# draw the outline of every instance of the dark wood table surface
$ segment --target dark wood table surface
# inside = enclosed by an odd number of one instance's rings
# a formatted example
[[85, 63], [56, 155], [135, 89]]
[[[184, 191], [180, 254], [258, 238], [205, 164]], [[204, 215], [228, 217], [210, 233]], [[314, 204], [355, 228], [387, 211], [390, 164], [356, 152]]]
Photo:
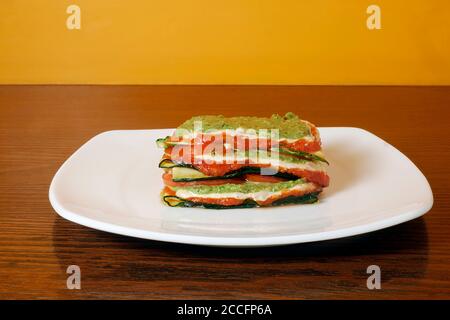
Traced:
[[[450, 168], [449, 127], [450, 87], [356, 87], [248, 86], [0, 86], [0, 298], [13, 299], [81, 298], [142, 299], [211, 298], [240, 299], [319, 299], [338, 298], [387, 299], [450, 298]], [[48, 200], [48, 190], [51, 179], [63, 161], [92, 136], [106, 130], [174, 127], [194, 114], [266, 115], [294, 111], [319, 126], [352, 126], [365, 128], [391, 143], [414, 161], [427, 177], [433, 190], [435, 202], [432, 210], [423, 217], [394, 227], [364, 235], [324, 242], [255, 249], [233, 249], [202, 247], [143, 240], [111, 234], [87, 228], [63, 219], [54, 212]], [[366, 286], [366, 268], [373, 264], [381, 266], [382, 290], [368, 290]], [[66, 285], [66, 268], [73, 264], [81, 267], [81, 290], [67, 290]]]

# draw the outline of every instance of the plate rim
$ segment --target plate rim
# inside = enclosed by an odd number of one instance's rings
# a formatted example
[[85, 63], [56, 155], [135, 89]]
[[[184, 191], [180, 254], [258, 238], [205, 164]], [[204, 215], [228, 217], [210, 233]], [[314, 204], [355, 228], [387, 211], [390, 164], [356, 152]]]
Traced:
[[324, 128], [351, 129], [361, 131], [365, 134], [369, 134], [389, 145], [404, 158], [412, 164], [419, 174], [421, 174], [426, 182], [429, 195], [428, 202], [424, 202], [422, 206], [394, 216], [369, 223], [330, 231], [325, 231], [303, 234], [272, 236], [240, 237], [217, 237], [197, 235], [180, 234], [168, 232], [159, 232], [136, 228], [93, 219], [79, 214], [64, 207], [57, 199], [55, 188], [56, 181], [65, 167], [71, 160], [77, 154], [87, 145], [93, 140], [102, 135], [119, 132], [138, 131], [171, 130], [171, 128], [161, 129], [115, 130], [111, 130], [99, 133], [87, 141], [68, 157], [59, 168], [52, 179], [49, 189], [49, 200], [51, 205], [58, 215], [67, 220], [94, 229], [115, 234], [150, 240], [195, 245], [226, 247], [255, 247], [274, 246], [305, 243], [329, 240], [349, 237], [372, 232], [394, 226], [417, 218], [425, 214], [432, 208], [434, 201], [432, 190], [430, 185], [424, 174], [409, 158], [396, 148], [371, 132], [361, 128], [355, 127], [320, 127], [319, 130]]

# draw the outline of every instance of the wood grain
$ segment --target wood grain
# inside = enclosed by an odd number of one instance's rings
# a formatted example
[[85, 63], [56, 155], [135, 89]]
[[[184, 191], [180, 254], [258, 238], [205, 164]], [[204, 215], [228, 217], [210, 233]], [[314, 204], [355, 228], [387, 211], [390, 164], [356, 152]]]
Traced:
[[[146, 299], [206, 298], [309, 299], [343, 298], [388, 299], [450, 298], [450, 254], [449, 139], [450, 87], [366, 87], [226, 86], [0, 86], [0, 298], [13, 299], [79, 298]], [[433, 209], [424, 217], [395, 227], [365, 235], [333, 241], [262, 249], [223, 249], [171, 244], [123, 237], [86, 228], [59, 218], [48, 202], [48, 188], [53, 175], [66, 158], [88, 139], [100, 132], [115, 129], [136, 129], [172, 127], [194, 114], [263, 115], [293, 111], [320, 126], [352, 126], [366, 128], [388, 141], [410, 157], [428, 178], [434, 192], [435, 202]], [[371, 291], [366, 288], [366, 268], [373, 263], [382, 268], [382, 290]], [[82, 272], [82, 290], [66, 290], [66, 267], [72, 264], [80, 265]]]

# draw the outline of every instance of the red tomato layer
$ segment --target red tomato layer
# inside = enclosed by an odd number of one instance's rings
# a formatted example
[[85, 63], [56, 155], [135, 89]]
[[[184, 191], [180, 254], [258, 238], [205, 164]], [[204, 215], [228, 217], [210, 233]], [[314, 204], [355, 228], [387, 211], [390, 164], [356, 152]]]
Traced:
[[320, 141], [315, 140], [311, 141], [301, 140], [297, 140], [297, 141], [289, 143], [290, 142], [280, 142], [280, 147], [285, 147], [294, 151], [301, 151], [311, 153], [316, 152], [321, 150], [321, 145]]
[[[181, 140], [185, 143], [190, 145], [201, 144], [203, 148], [205, 148], [216, 141], [229, 144], [233, 146], [233, 149], [237, 149], [244, 150], [261, 148], [267, 150], [271, 148], [272, 144], [270, 139], [251, 139], [240, 136], [228, 136], [224, 133], [218, 136], [203, 134], [201, 138], [198, 138], [186, 140]], [[311, 131], [313, 136], [313, 140], [299, 139], [294, 142], [288, 142], [284, 140], [279, 141], [275, 144], [297, 151], [310, 152], [316, 152], [321, 150], [321, 142], [319, 134], [316, 128], [312, 126]], [[172, 142], [181, 142], [177, 137], [172, 137], [167, 141]]]
[[190, 197], [192, 198], [187, 198], [186, 200], [198, 203], [213, 204], [217, 205], [230, 206], [234, 206], [242, 204], [244, 200], [232, 198], [210, 198]]
[[165, 196], [175, 196], [176, 194], [176, 192], [171, 188], [166, 186], [162, 191], [162, 194]]
[[287, 173], [306, 179], [307, 181], [315, 183], [323, 187], [327, 187], [329, 185], [329, 181], [330, 179], [327, 173], [322, 171], [315, 171], [300, 169], [289, 169], [281, 168], [280, 166], [279, 171]]

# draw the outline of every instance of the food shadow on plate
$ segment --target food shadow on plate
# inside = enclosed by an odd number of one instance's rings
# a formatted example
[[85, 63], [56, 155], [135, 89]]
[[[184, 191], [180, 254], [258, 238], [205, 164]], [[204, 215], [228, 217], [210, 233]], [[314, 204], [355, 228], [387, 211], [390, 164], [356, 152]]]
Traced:
[[334, 141], [324, 146], [324, 153], [330, 163], [327, 172], [330, 177], [330, 186], [324, 189], [324, 193], [323, 197], [337, 193], [355, 184], [356, 181], [361, 180], [363, 176], [369, 174], [367, 163], [368, 157], [372, 157], [374, 155], [363, 152], [357, 148], [352, 148], [348, 143], [344, 143], [341, 141]]
[[[214, 271], [212, 276], [221, 281], [230, 277], [245, 278], [253, 278], [263, 276], [261, 269], [264, 266], [266, 276], [272, 272], [293, 272], [285, 268], [291, 264], [308, 266], [312, 262], [319, 268], [343, 270], [348, 266], [352, 267], [356, 264], [366, 267], [379, 261], [395, 275], [411, 276], [418, 279], [423, 277], [426, 271], [428, 256], [428, 238], [426, 224], [422, 217], [396, 226], [362, 235], [333, 240], [272, 247], [242, 248], [228, 248], [199, 246], [170, 243], [139, 239], [112, 234], [80, 226], [56, 216], [53, 228], [53, 243], [62, 273], [66, 272], [67, 265], [78, 264], [90, 278], [100, 277], [103, 279], [110, 276], [116, 279], [141, 280], [167, 279], [180, 280], [198, 277], [200, 264], [204, 272]], [[384, 279], [389, 278], [389, 272], [385, 272]], [[358, 271], [360, 273], [365, 274], [365, 268]], [[238, 264], [242, 267], [236, 269], [232, 268]]]

